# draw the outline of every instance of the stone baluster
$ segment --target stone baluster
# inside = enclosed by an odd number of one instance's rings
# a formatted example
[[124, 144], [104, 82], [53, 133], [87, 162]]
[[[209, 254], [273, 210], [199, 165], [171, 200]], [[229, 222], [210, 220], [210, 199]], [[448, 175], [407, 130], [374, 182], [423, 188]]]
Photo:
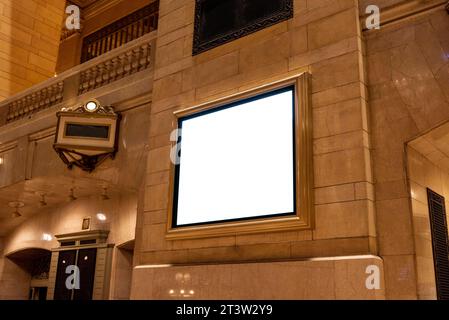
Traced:
[[125, 72], [125, 75], [130, 75], [132, 71], [132, 51], [129, 51], [125, 53], [125, 64], [124, 68]]
[[32, 95], [28, 94], [30, 95], [28, 95], [17, 101], [17, 108], [20, 109], [24, 109], [27, 105], [30, 113], [34, 111], [34, 107], [32, 97]]
[[56, 84], [57, 91], [56, 98], [56, 103], [58, 103], [62, 101], [63, 99], [63, 93], [64, 83], [61, 81]]
[[92, 89], [95, 85], [96, 78], [97, 74], [97, 69], [94, 67], [93, 67], [89, 69], [88, 70], [90, 74], [89, 80], [87, 85], [86, 92], [92, 90]]
[[125, 58], [126, 58], [125, 54], [120, 54], [118, 58], [119, 62], [119, 66], [117, 70], [117, 79], [124, 77], [125, 67]]
[[7, 123], [11, 122], [14, 118], [14, 113], [16, 112], [17, 108], [18, 101], [14, 101], [8, 106]]
[[89, 83], [91, 79], [92, 76], [91, 71], [92, 70], [88, 69], [83, 72], [82, 73], [83, 76], [80, 77], [80, 89], [79, 94], [81, 94], [87, 92], [89, 87]]
[[104, 62], [104, 69], [102, 75], [102, 81], [101, 85], [104, 85], [110, 82], [110, 71], [112, 63], [111, 60], [108, 60]]
[[43, 94], [44, 106], [46, 107], [50, 106], [49, 91], [49, 87], [43, 89]]
[[43, 90], [37, 92], [37, 97], [39, 108], [39, 110], [43, 110], [45, 107], [44, 93]]
[[28, 105], [30, 108], [30, 110], [34, 110], [35, 112], [39, 111], [39, 102], [37, 98], [37, 94], [38, 93], [34, 92], [33, 93], [29, 95], [25, 98], [24, 105], [22, 108], [23, 111]]
[[94, 88], [101, 87], [102, 85], [104, 69], [104, 63], [101, 63], [96, 66], [97, 72], [97, 76], [95, 80], [95, 84]]
[[147, 46], [146, 44], [139, 47], [139, 71], [144, 70], [146, 67], [146, 58]]
[[140, 52], [140, 48], [138, 47], [132, 49], [132, 73], [135, 73], [139, 71]]
[[54, 105], [56, 100], [55, 92], [56, 94], [55, 89], [56, 89], [54, 85], [53, 85], [49, 87], [48, 90], [49, 101], [49, 105]]
[[146, 56], [146, 60], [145, 69], [149, 67], [151, 64], [151, 57], [152, 59], [151, 52], [152, 48], [151, 43], [148, 43], [147, 46]]
[[[13, 120], [17, 120], [19, 117], [19, 110], [23, 107], [23, 103], [21, 106], [20, 104], [20, 109], [18, 104], [15, 110], [12, 116]], [[21, 102], [20, 99], [19, 102]]]
[[111, 61], [112, 64], [110, 72], [110, 77], [111, 81], [115, 81], [117, 78], [117, 70], [119, 66], [119, 61], [118, 57], [114, 57]]
[[86, 80], [86, 75], [87, 75], [85, 71], [81, 71], [79, 75], [79, 81], [78, 94], [84, 93], [83, 92], [83, 86]]
[[30, 114], [33, 109], [33, 105], [30, 103], [26, 103], [28, 102], [27, 99], [29, 96], [27, 96], [21, 99], [22, 103], [22, 105], [19, 110], [20, 116], [21, 117], [23, 117], [29, 114]]

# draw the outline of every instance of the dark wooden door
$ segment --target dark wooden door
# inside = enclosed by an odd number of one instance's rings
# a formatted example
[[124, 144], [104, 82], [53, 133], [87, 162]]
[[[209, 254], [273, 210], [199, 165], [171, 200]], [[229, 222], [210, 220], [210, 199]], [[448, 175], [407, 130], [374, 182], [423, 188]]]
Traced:
[[428, 200], [432, 237], [432, 241], [435, 271], [437, 295], [439, 300], [449, 300], [449, 246], [448, 231], [444, 197], [436, 193], [429, 189], [427, 189]]
[[95, 274], [96, 256], [97, 251], [96, 247], [91, 249], [83, 249], [79, 250], [78, 255], [78, 260], [77, 265], [80, 271], [80, 289], [74, 291], [74, 300], [92, 300]]
[[[56, 300], [92, 300], [95, 274], [96, 258], [97, 251], [96, 247], [91, 249], [86, 249], [62, 251], [59, 254], [56, 278], [54, 298]], [[79, 289], [68, 289], [66, 285], [66, 279], [74, 273], [66, 274], [66, 268], [71, 265], [76, 265], [79, 269]]]
[[66, 272], [66, 268], [71, 265], [76, 265], [76, 250], [72, 250], [68, 251], [60, 251], [59, 256], [57, 268], [56, 279], [54, 297], [55, 300], [72, 300], [72, 290], [67, 289], [66, 284], [66, 280], [69, 275]]

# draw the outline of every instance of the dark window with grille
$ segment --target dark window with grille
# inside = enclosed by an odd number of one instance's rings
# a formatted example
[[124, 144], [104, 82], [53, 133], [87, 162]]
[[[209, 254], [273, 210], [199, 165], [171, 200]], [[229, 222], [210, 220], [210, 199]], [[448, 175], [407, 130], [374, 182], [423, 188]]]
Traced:
[[205, 51], [262, 29], [293, 17], [293, 0], [196, 0], [195, 19], [195, 26], [193, 50], [194, 55]]
[[427, 189], [428, 201], [431, 227], [434, 262], [436, 281], [437, 296], [439, 300], [449, 300], [449, 247], [447, 222], [444, 197], [436, 193], [429, 189]]

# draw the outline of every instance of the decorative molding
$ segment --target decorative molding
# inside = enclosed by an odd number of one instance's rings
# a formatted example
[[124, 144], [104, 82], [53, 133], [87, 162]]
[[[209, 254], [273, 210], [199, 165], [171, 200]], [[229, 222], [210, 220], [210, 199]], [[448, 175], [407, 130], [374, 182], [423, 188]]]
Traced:
[[[395, 24], [408, 19], [413, 18], [425, 13], [446, 8], [448, 11], [449, 5], [446, 0], [431, 0], [423, 2], [422, 0], [411, 0], [409, 1], [405, 1], [393, 6], [386, 7], [381, 9], [381, 29], [383, 25], [384, 26]], [[368, 16], [367, 14], [362, 14], [360, 18], [362, 23], [364, 33], [365, 32], [373, 32], [380, 31], [375, 29], [371, 30], [367, 29], [365, 25], [365, 22]]]
[[0, 144], [0, 153], [2, 153], [17, 148], [17, 147], [19, 143], [18, 141], [12, 141], [14, 142], [9, 142], [4, 144]]
[[96, 243], [105, 243], [108, 237], [110, 231], [108, 230], [93, 230], [91, 231], [85, 231], [65, 234], [59, 235], [55, 235], [55, 237], [60, 243], [68, 241], [76, 241], [87, 240], [96, 239], [99, 241]]
[[[83, 105], [79, 106], [77, 105], [75, 106], [63, 108], [62, 107], [61, 112], [77, 113], [79, 114], [92, 115], [92, 113], [87, 111], [86, 110], [85, 106]], [[116, 116], [117, 114], [114, 110], [114, 108], [110, 106], [104, 106], [100, 105], [99, 104], [98, 109], [95, 113], [95, 114], [99, 114]]]
[[47, 138], [55, 135], [56, 131], [56, 127], [52, 127], [47, 129], [46, 129], [29, 135], [29, 141], [35, 141]]

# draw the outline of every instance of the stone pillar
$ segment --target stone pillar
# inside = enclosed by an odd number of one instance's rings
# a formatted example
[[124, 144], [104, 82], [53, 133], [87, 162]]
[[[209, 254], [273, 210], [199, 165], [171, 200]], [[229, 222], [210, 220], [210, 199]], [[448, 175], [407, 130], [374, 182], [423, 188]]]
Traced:
[[[159, 270], [158, 278], [163, 280], [164, 286], [150, 285], [156, 277], [147, 265], [189, 265], [182, 270], [182, 274], [190, 274], [192, 282], [203, 283], [225, 280], [214, 278], [214, 268], [202, 267], [200, 263], [218, 265], [223, 268], [225, 276], [234, 274], [240, 277], [263, 261], [268, 270], [284, 270], [287, 279], [295, 279], [290, 285], [307, 282], [307, 273], [297, 271], [302, 267], [323, 272], [316, 279], [317, 283], [301, 292], [291, 290], [285, 295], [272, 291], [273, 297], [297, 298], [383, 298], [383, 293], [365, 289], [366, 267], [370, 264], [377, 264], [382, 271], [382, 261], [376, 257], [377, 253], [371, 161], [365, 74], [358, 4], [357, 0], [332, 1], [324, 0], [294, 0], [294, 18], [192, 57], [192, 47], [195, 0], [178, 2], [161, 0], [151, 115], [147, 184], [144, 216], [137, 220], [135, 263], [131, 296], [135, 298], [168, 298], [167, 294], [172, 288], [166, 286], [181, 270], [167, 268]], [[316, 226], [311, 230], [249, 235], [240, 235], [203, 239], [169, 241], [165, 238], [170, 185], [170, 133], [174, 128], [174, 111], [244, 91], [306, 71], [312, 74], [313, 137], [314, 141], [315, 210]], [[220, 294], [209, 291], [200, 285], [194, 289], [197, 298], [223, 298], [254, 297], [251, 286], [242, 286], [236, 291], [229, 288], [220, 288]], [[261, 292], [281, 289], [275, 283], [275, 277], [268, 279], [259, 273], [253, 281], [261, 280]], [[349, 270], [354, 270], [352, 279], [358, 288], [350, 292], [331, 283], [349, 283], [341, 276]], [[354, 256], [345, 261], [343, 274], [332, 257], [340, 257], [346, 255]], [[239, 263], [253, 260], [256, 265], [226, 267], [223, 263]], [[306, 259], [323, 257], [323, 264]], [[193, 276], [203, 274], [205, 279]], [[276, 263], [289, 260], [280, 266]]]

